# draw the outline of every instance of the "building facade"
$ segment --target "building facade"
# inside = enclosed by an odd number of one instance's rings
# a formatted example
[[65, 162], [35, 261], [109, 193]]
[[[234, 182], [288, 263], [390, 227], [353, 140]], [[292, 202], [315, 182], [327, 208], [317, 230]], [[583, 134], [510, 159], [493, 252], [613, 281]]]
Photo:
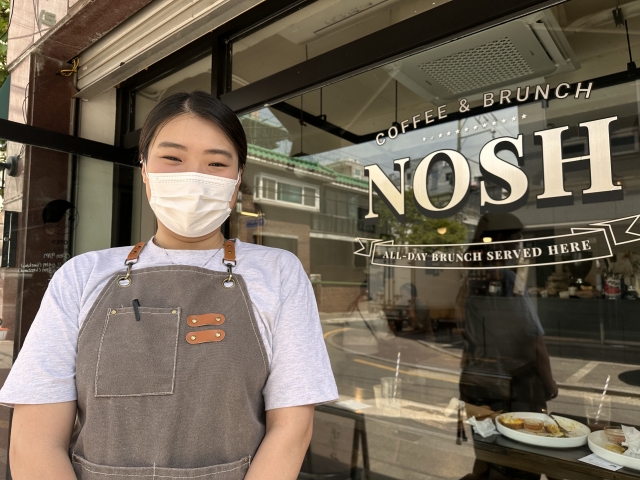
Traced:
[[[317, 407], [312, 441], [300, 474], [301, 479], [344, 479], [616, 478], [640, 478], [640, 460], [608, 445], [602, 427], [640, 425], [640, 222], [639, 70], [634, 59], [640, 55], [640, 0], [297, 0], [154, 0], [104, 1], [14, 0], [9, 36], [8, 64], [11, 74], [8, 122], [0, 124], [8, 141], [7, 156], [18, 164], [15, 176], [4, 170], [3, 254], [0, 275], [2, 382], [27, 333], [52, 275], [67, 259], [90, 251], [148, 241], [156, 229], [136, 161], [136, 146], [144, 118], [160, 100], [177, 91], [207, 90], [236, 111], [247, 133], [249, 152], [238, 203], [225, 227], [228, 236], [290, 251], [298, 256], [314, 287], [326, 342], [341, 397], [339, 402]], [[573, 433], [562, 439], [549, 427], [515, 430], [497, 420], [501, 433], [484, 437], [474, 432], [467, 419], [528, 418], [544, 409], [555, 413]], [[0, 407], [0, 462], [6, 463], [12, 411]], [[593, 450], [624, 467], [614, 472], [583, 461]], [[574, 448], [563, 448], [572, 437], [581, 438]], [[10, 478], [8, 468], [0, 468], [0, 478]]]

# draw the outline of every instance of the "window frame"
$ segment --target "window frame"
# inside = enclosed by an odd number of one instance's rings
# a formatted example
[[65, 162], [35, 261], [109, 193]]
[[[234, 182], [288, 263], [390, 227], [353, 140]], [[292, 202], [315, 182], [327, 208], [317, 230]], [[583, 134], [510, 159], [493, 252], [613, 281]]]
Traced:
[[[255, 201], [268, 205], [272, 205], [287, 208], [294, 208], [311, 212], [320, 212], [320, 186], [310, 184], [266, 173], [259, 173], [254, 176], [254, 180], [255, 192], [259, 194], [254, 197]], [[315, 190], [315, 206], [310, 206], [278, 199], [278, 184], [281, 183], [302, 188], [303, 203], [304, 201], [304, 189], [308, 188]], [[267, 198], [263, 196], [263, 179], [271, 180], [276, 182], [276, 186], [275, 199]]]

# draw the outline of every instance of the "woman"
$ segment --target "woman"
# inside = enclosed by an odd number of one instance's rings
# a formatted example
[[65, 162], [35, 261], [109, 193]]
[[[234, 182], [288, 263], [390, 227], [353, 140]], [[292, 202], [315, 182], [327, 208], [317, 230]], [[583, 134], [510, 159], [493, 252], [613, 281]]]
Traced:
[[224, 480], [295, 479], [311, 437], [314, 405], [338, 398], [323, 338], [312, 288], [298, 258], [285, 251], [224, 239], [220, 229], [235, 204], [246, 160], [247, 147], [244, 132], [234, 113], [208, 93], [175, 94], [160, 102], [150, 113], [141, 131], [139, 150], [147, 196], [158, 221], [157, 233], [148, 244], [90, 252], [73, 258], [54, 274], [24, 345], [0, 394], [0, 403], [15, 405], [9, 456], [14, 480], [41, 478], [53, 479], [112, 480], [188, 478]]
[[[459, 384], [460, 398], [467, 404], [467, 416], [471, 416], [472, 406], [486, 406], [495, 412], [540, 411], [547, 408], [546, 402], [557, 397], [558, 388], [553, 378], [549, 356], [544, 340], [544, 331], [526, 287], [526, 267], [520, 267], [519, 274], [510, 268], [508, 262], [497, 265], [497, 262], [470, 263], [468, 267], [476, 267], [463, 277], [457, 300], [458, 317], [464, 342], [461, 364], [462, 371]], [[515, 215], [508, 213], [490, 213], [483, 214], [480, 219], [469, 252], [482, 252], [485, 259], [487, 252], [503, 248], [500, 242], [516, 242], [522, 239], [523, 224]], [[477, 458], [474, 463], [472, 472], [461, 480], [536, 480], [541, 476], [510, 467], [487, 462]], [[482, 269], [497, 266], [502, 267], [497, 269]]]

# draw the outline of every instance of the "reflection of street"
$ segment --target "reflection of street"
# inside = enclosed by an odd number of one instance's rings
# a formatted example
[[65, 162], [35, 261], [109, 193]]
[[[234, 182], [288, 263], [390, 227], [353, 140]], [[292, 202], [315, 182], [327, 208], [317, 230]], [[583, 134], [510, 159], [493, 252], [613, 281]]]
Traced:
[[[377, 352], [367, 353], [351, 350], [342, 342], [349, 332], [360, 328], [351, 317], [347, 319], [332, 315], [324, 315], [322, 321], [326, 342], [340, 394], [373, 406], [363, 410], [369, 441], [369, 456], [374, 479], [433, 478], [458, 479], [471, 471], [475, 459], [472, 440], [456, 445], [457, 416], [444, 414], [451, 397], [459, 397], [460, 358], [462, 354], [462, 340], [448, 331], [441, 331], [427, 341], [424, 335], [416, 338], [391, 336], [378, 342]], [[552, 357], [551, 361], [554, 377], [558, 383], [560, 394], [547, 405], [555, 413], [584, 417], [583, 393], [600, 391], [607, 375], [611, 374], [612, 422], [636, 424], [640, 407], [640, 388], [629, 386], [618, 380], [619, 373], [637, 368], [632, 365]], [[375, 406], [373, 386], [380, 383], [380, 377], [394, 376], [398, 351], [402, 354], [399, 375], [402, 380], [402, 400], [413, 405], [411, 409], [404, 409], [400, 418], [384, 416]], [[336, 422], [326, 414], [316, 425], [315, 443], [335, 434]], [[314, 445], [314, 453], [329, 452], [329, 445]], [[470, 430], [466, 425], [467, 435], [470, 439]]]

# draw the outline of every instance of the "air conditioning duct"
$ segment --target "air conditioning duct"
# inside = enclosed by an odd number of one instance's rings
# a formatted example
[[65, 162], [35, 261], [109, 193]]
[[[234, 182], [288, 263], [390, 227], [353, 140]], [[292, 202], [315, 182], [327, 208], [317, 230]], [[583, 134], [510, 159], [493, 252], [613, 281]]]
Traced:
[[540, 12], [448, 43], [396, 62], [386, 67], [396, 80], [427, 101], [456, 99], [510, 85], [521, 85], [528, 80], [539, 79], [579, 68], [579, 63], [554, 17], [548, 12]]

